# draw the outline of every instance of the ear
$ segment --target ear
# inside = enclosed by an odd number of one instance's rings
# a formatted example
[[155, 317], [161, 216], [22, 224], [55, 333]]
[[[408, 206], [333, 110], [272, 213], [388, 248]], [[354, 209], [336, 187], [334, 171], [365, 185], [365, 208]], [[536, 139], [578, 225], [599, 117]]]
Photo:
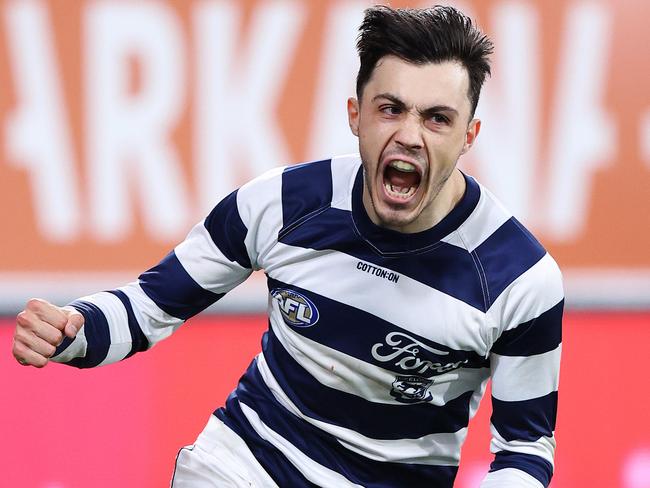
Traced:
[[479, 134], [481, 126], [481, 120], [476, 118], [471, 120], [466, 131], [465, 140], [461, 154], [464, 154], [471, 148]]
[[357, 99], [352, 97], [347, 99], [347, 108], [349, 125], [352, 132], [355, 136], [359, 137], [359, 103]]

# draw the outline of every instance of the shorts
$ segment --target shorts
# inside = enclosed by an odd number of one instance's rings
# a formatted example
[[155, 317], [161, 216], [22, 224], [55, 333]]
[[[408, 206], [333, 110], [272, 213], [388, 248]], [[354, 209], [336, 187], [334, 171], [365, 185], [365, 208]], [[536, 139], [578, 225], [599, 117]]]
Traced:
[[254, 457], [243, 440], [215, 416], [211, 415], [209, 421], [193, 445], [184, 447], [178, 453], [170, 488], [219, 488], [223, 487], [246, 488], [279, 488], [273, 480]]

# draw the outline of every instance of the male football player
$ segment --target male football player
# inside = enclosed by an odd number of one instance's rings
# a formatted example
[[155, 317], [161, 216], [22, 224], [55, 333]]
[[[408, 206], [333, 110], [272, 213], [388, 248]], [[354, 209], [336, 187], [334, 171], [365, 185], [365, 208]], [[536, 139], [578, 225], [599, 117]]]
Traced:
[[42, 367], [50, 360], [84, 368], [118, 361], [145, 350], [246, 279], [253, 270], [264, 269], [269, 289], [269, 328], [262, 340], [262, 352], [254, 359], [223, 407], [217, 409], [194, 444], [178, 452], [172, 487], [452, 487], [469, 420], [475, 413], [489, 377], [492, 381], [491, 449], [495, 456], [482, 488], [536, 488], [548, 486], [553, 470], [563, 294], [559, 267], [541, 245], [483, 186], [457, 168], [458, 158], [474, 145], [482, 124], [474, 115], [483, 82], [490, 69], [491, 42], [461, 12], [449, 7], [395, 10], [377, 6], [366, 11], [358, 40], [360, 63], [355, 97], [347, 101], [349, 127], [359, 140], [359, 154], [268, 171], [229, 195], [159, 264], [125, 287], [84, 297], [61, 309], [42, 300], [31, 300], [17, 318], [13, 355], [23, 364]]

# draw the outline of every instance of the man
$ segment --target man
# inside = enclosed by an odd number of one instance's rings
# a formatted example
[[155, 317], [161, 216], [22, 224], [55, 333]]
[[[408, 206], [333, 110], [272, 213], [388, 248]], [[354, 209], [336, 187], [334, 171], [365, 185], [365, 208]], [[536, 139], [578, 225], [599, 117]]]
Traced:
[[473, 117], [492, 51], [491, 42], [455, 9], [397, 10], [377, 6], [366, 11], [358, 42], [361, 64], [357, 82], [357, 98], [348, 99], [349, 126], [358, 139], [361, 154], [274, 170], [248, 183], [221, 201], [162, 262], [123, 288], [84, 297], [63, 308], [33, 299], [18, 317], [13, 353], [21, 363], [42, 367], [50, 359], [84, 368], [117, 361], [150, 347], [247, 278], [253, 269], [265, 269], [269, 288], [269, 330], [263, 337], [262, 348], [223, 407], [216, 411], [194, 445], [179, 451], [172, 487], [257, 486], [452, 487], [468, 422], [475, 412], [489, 377], [492, 381], [492, 450], [496, 455], [482, 487], [547, 487], [552, 476], [563, 297], [560, 273], [554, 261], [529, 232], [502, 207], [488, 191], [456, 168], [457, 160], [476, 141], [482, 123]]

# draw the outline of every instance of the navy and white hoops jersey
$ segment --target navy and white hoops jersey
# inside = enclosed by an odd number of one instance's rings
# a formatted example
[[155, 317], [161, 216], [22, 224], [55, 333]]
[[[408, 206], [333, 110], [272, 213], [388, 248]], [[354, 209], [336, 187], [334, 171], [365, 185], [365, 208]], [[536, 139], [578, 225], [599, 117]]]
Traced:
[[240, 437], [280, 487], [452, 487], [469, 420], [474, 415], [489, 377], [492, 381], [491, 451], [496, 454], [484, 486], [547, 486], [552, 476], [563, 300], [561, 275], [555, 262], [534, 237], [475, 180], [466, 175], [467, 191], [457, 206], [435, 227], [416, 234], [403, 234], [373, 225], [362, 205], [363, 173], [359, 156], [349, 156], [273, 170], [228, 196], [159, 264], [125, 287], [85, 297], [72, 303], [87, 320], [75, 341], [66, 340], [59, 348], [55, 360], [84, 368], [115, 362], [150, 347], [247, 278], [252, 270], [263, 269], [267, 275], [269, 327], [263, 338], [262, 352], [255, 358], [230, 397], [214, 414]]

